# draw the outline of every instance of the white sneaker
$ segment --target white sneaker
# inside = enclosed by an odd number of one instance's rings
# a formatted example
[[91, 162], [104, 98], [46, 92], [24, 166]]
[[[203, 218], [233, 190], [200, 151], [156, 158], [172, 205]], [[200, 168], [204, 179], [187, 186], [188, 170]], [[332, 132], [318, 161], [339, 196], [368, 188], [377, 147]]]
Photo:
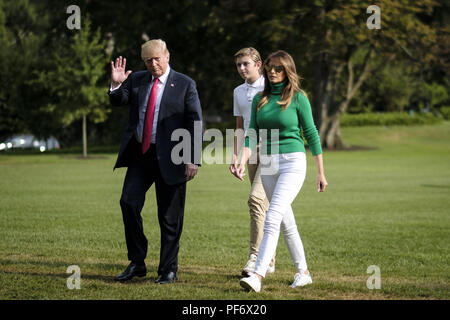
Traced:
[[294, 277], [294, 282], [289, 286], [292, 288], [304, 286], [312, 283], [312, 279], [308, 271], [308, 274], [304, 274], [303, 272], [299, 273], [296, 273]]
[[242, 271], [242, 276], [247, 277], [252, 273], [254, 272], [256, 264], [257, 256], [254, 254], [250, 254], [249, 260]]
[[261, 292], [261, 282], [257, 275], [253, 273], [252, 273], [248, 276], [250, 277], [247, 277], [240, 279], [240, 285], [245, 289], [249, 291]]

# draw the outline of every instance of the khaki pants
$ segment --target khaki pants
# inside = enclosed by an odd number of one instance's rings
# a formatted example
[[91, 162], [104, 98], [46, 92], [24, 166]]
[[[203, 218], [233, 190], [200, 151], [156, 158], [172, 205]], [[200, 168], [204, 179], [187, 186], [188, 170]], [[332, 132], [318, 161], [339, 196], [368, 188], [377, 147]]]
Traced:
[[259, 167], [259, 160], [257, 164], [247, 164], [248, 172], [251, 185], [251, 189], [248, 201], [250, 216], [250, 254], [258, 255], [259, 247], [263, 237], [266, 212], [269, 206], [269, 202], [266, 196], [261, 179]]

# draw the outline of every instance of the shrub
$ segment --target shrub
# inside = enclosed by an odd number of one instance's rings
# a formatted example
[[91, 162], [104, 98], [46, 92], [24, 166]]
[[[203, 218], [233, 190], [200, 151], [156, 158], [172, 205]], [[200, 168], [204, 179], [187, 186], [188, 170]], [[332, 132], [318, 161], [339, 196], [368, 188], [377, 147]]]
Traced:
[[450, 120], [450, 106], [444, 106], [440, 108], [440, 112], [444, 119], [449, 120]]
[[340, 118], [340, 125], [344, 127], [349, 126], [381, 126], [404, 125], [412, 125], [433, 124], [441, 122], [443, 120], [441, 115], [436, 116], [430, 113], [415, 113], [411, 115], [407, 113], [403, 112], [390, 112], [388, 113], [372, 113], [350, 114], [343, 114]]

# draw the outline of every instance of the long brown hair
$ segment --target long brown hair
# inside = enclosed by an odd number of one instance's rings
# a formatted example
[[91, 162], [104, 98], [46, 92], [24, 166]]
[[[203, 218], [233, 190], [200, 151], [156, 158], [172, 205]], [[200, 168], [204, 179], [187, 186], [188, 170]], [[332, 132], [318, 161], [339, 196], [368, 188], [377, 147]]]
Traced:
[[263, 91], [259, 93], [262, 96], [257, 106], [257, 111], [259, 111], [269, 100], [271, 90], [271, 86], [265, 66], [270, 63], [271, 59], [278, 58], [284, 68], [286, 76], [285, 80], [286, 84], [282, 92], [281, 96], [281, 100], [276, 102], [281, 106], [282, 110], [284, 110], [289, 106], [294, 96], [298, 92], [302, 92], [306, 97], [306, 93], [300, 88], [300, 79], [296, 71], [295, 63], [292, 57], [286, 52], [282, 50], [277, 51], [272, 53], [265, 59], [263, 66], [263, 73], [265, 80], [265, 86]]

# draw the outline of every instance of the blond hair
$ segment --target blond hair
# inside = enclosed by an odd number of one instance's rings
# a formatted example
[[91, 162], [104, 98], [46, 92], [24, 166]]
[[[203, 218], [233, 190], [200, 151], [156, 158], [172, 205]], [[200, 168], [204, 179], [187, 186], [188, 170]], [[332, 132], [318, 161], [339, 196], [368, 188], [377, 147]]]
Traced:
[[271, 53], [266, 59], [263, 65], [263, 73], [265, 80], [265, 86], [263, 91], [259, 93], [261, 96], [261, 98], [257, 105], [257, 111], [259, 111], [269, 100], [271, 89], [271, 84], [268, 78], [267, 72], [264, 67], [269, 64], [272, 59], [279, 59], [280, 63], [284, 67], [284, 71], [286, 75], [286, 79], [284, 80], [286, 83], [281, 95], [281, 100], [276, 102], [281, 106], [281, 110], [285, 110], [290, 104], [294, 96], [298, 92], [300, 92], [306, 96], [306, 94], [300, 87], [300, 78], [296, 71], [295, 63], [292, 57], [286, 52], [282, 50], [278, 50], [278, 51]]
[[[243, 48], [236, 52], [234, 56], [235, 62], [236, 62], [238, 58], [248, 56], [255, 64], [258, 62], [263, 62], [259, 53], [255, 48], [251, 47], [245, 47], [247, 48]], [[260, 75], [262, 73], [262, 69], [260, 67], [259, 71]]]
[[142, 60], [144, 60], [144, 56], [146, 52], [152, 52], [160, 50], [166, 55], [170, 55], [166, 45], [165, 41], [164, 41], [160, 39], [151, 39], [153, 40], [146, 41], [141, 47], [141, 56]]

